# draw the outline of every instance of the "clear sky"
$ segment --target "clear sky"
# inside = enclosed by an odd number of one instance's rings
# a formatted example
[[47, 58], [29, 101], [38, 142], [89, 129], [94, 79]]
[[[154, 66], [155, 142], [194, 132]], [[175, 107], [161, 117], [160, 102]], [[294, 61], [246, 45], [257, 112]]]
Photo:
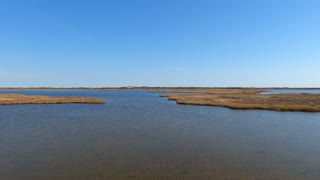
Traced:
[[226, 86], [259, 86], [320, 87], [320, 0], [314, 0], [19, 0], [0, 0], [0, 86], [55, 86], [59, 87], [100, 86]]

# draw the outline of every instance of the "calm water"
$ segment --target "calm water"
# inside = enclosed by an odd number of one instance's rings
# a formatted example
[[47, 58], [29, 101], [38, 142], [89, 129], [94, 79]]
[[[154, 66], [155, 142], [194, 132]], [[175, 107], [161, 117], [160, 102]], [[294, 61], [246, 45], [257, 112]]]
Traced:
[[226, 108], [178, 105], [171, 101], [158, 97], [158, 93], [150, 93], [143, 91], [0, 91], [2, 93], [16, 93], [64, 96], [73, 96], [78, 95], [102, 98], [108, 100], [108, 105], [32, 105], [0, 106], [0, 179], [211, 179], [215, 178], [238, 179], [320, 179], [320, 113], [279, 112], [251, 110], [247, 111], [231, 110]]
[[320, 94], [320, 89], [310, 89], [306, 90], [296, 89], [273, 89], [275, 90], [271, 90], [266, 92], [262, 92], [261, 94], [299, 94], [303, 93], [308, 94]]

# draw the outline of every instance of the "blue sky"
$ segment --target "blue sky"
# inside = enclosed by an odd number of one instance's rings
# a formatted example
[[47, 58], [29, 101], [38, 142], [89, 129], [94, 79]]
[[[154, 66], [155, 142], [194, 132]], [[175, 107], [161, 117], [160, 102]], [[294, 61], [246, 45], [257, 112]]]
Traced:
[[68, 87], [91, 86], [217, 86], [253, 86], [320, 87], [320, 0], [180, 0], [46, 0], [0, 0], [0, 86], [45, 86]]

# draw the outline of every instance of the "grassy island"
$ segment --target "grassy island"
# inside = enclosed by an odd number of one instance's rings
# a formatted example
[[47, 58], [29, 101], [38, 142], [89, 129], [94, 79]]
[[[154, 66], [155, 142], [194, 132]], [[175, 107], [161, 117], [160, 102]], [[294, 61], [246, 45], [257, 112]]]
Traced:
[[39, 96], [22, 95], [18, 94], [1, 94], [0, 97], [0, 105], [9, 105], [28, 104], [68, 104], [75, 103], [94, 104], [104, 104], [107, 102], [101, 99], [84, 97], [59, 97]]
[[[3, 90], [21, 90], [19, 89], [28, 90], [143, 90], [155, 92], [164, 92], [161, 96], [175, 101], [179, 104], [199, 105], [210, 106], [216, 106], [227, 107], [233, 109], [259, 109], [264, 110], [287, 111], [314, 112], [320, 112], [320, 94], [263, 94], [259, 93], [273, 89], [278, 89], [289, 90], [292, 88], [242, 88], [238, 87], [226, 88], [218, 88], [180, 87], [118, 87], [84, 88], [61, 88], [39, 87], [37, 88], [0, 88]], [[7, 94], [5, 95], [0, 95], [0, 105], [21, 104], [55, 104], [78, 103], [103, 104], [107, 102], [103, 100], [94, 98], [78, 97], [58, 97], [36, 96], [30, 96], [15, 94]], [[291, 89], [310, 90], [315, 90], [319, 88], [293, 88]]]
[[210, 88], [204, 89], [198, 88], [200, 89], [176, 89], [178, 90], [170, 89], [166, 90], [169, 92], [191, 92], [193, 93], [173, 94], [164, 94], [160, 96], [168, 98], [167, 99], [177, 101], [175, 102], [179, 104], [199, 105], [212, 106], [216, 106], [225, 107], [233, 109], [243, 109], [241, 110], [250, 109], [272, 110], [279, 111], [290, 111], [313, 112], [320, 112], [320, 94], [259, 94], [267, 89], [242, 88], [236, 89]]

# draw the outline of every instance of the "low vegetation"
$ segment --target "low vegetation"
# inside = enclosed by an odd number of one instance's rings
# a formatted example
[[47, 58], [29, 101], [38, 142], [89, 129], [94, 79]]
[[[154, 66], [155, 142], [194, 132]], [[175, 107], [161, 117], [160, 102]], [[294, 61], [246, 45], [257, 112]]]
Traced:
[[[319, 112], [320, 112], [320, 94], [260, 94], [260, 92], [266, 91], [271, 88], [239, 88], [240, 87], [227, 88], [214, 88], [174, 87], [123, 87], [121, 88], [51, 88], [35, 88], [33, 89], [64, 90], [72, 89], [99, 90], [144, 90], [168, 93], [160, 96], [176, 101], [179, 104], [215, 106], [227, 107], [233, 109], [260, 109], [265, 110], [288, 111]], [[80, 97], [59, 97], [37, 96], [30, 96], [15, 94], [8, 94], [4, 95], [0, 95], [0, 104], [4, 105], [17, 104], [55, 104], [78, 103], [102, 104], [107, 103], [103, 100], [94, 98]], [[312, 90], [316, 88], [308, 88]], [[272, 88], [273, 89], [280, 89], [278, 88]], [[4, 89], [10, 89], [9, 87]]]
[[214, 89], [202, 89], [194, 90], [183, 89], [185, 90], [178, 89], [177, 91], [173, 90], [173, 92], [193, 92], [195, 93], [179, 94], [165, 94], [160, 96], [166, 97], [170, 100], [174, 100], [179, 104], [201, 105], [212, 106], [216, 106], [227, 107], [233, 109], [260, 109], [264, 110], [287, 111], [292, 111], [315, 112], [320, 112], [320, 94], [262, 94], [258, 93], [267, 89], [256, 89], [250, 88], [246, 89], [240, 88], [242, 89]]
[[95, 104], [104, 104], [107, 102], [101, 99], [84, 97], [58, 97], [38, 96], [23, 95], [17, 94], [3, 94], [1, 95], [0, 96], [0, 105], [8, 105], [27, 104], [65, 104], [76, 103]]

